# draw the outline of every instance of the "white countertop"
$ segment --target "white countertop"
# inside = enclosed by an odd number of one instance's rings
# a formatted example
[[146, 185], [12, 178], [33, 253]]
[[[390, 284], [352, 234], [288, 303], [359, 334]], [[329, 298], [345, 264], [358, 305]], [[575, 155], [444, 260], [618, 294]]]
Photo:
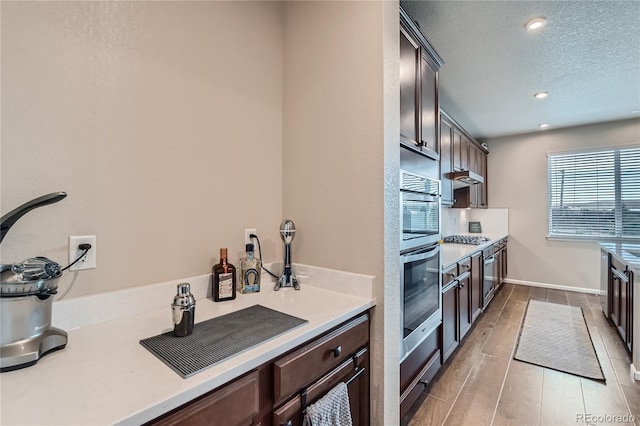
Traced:
[[[497, 234], [493, 235], [485, 234], [480, 235], [489, 238], [488, 242], [479, 245], [463, 244], [445, 243], [441, 244], [442, 252], [442, 265], [443, 269], [465, 258], [470, 256], [476, 252], [483, 250], [500, 240], [508, 237], [508, 234]], [[460, 234], [463, 235], [479, 235], [477, 234]]]
[[640, 243], [610, 242], [601, 242], [600, 245], [621, 261], [629, 265], [633, 269], [635, 274], [640, 274]]
[[[96, 323], [89, 319], [77, 328], [68, 330], [69, 338], [66, 348], [46, 355], [35, 366], [0, 374], [1, 406], [0, 423], [4, 425], [73, 425], [140, 424], [159, 416], [255, 368], [375, 305], [372, 295], [373, 277], [324, 270], [321, 278], [312, 283], [309, 277], [316, 268], [300, 266], [298, 274], [307, 274], [301, 281], [301, 291], [285, 288], [275, 293], [271, 284], [264, 283], [261, 293], [239, 294], [235, 300], [217, 303], [205, 297], [197, 297], [203, 290], [192, 291], [196, 297], [196, 323], [237, 310], [257, 304], [305, 319], [308, 323], [198, 373], [185, 380], [140, 344], [139, 340], [171, 330], [170, 299], [166, 299], [166, 306]], [[96, 305], [96, 300], [123, 300], [117, 291], [102, 298], [87, 298], [74, 305]], [[69, 324], [69, 319], [79, 316], [75, 314], [59, 315], [60, 321]], [[360, 287], [350, 292], [347, 283], [353, 281]], [[153, 286], [146, 286], [132, 291], [153, 291]], [[174, 294], [176, 283], [164, 283]], [[342, 285], [340, 293], [336, 291], [335, 281]], [[208, 286], [206, 276], [202, 278], [204, 289]], [[53, 325], [60, 327], [54, 312]], [[337, 280], [331, 279], [336, 274], [342, 274]]]

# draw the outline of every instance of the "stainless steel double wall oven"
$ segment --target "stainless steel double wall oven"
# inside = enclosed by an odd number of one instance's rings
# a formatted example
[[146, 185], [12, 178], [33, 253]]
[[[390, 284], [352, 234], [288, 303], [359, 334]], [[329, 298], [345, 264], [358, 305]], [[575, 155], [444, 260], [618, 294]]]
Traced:
[[401, 170], [400, 175], [400, 209], [401, 213], [400, 260], [402, 314], [401, 323], [403, 340], [401, 351], [402, 360], [442, 322], [441, 299], [441, 254], [439, 242], [441, 238], [440, 223], [440, 184], [438, 180]]

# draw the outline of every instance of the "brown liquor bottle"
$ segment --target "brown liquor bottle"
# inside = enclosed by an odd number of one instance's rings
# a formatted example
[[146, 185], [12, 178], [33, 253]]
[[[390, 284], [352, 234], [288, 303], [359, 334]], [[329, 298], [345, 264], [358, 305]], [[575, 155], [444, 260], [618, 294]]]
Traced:
[[213, 293], [214, 301], [218, 302], [221, 301], [232, 300], [236, 298], [236, 267], [228, 262], [227, 253], [227, 248], [220, 248], [220, 262], [214, 266], [212, 270], [213, 278]]

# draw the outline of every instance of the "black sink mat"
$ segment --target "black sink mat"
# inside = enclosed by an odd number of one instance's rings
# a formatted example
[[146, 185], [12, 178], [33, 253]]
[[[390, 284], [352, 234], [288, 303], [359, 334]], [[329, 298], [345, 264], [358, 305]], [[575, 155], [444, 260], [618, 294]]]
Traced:
[[187, 378], [230, 357], [242, 352], [308, 322], [308, 321], [258, 305], [250, 307], [211, 319], [194, 325], [193, 333], [185, 337], [175, 337], [172, 331], [148, 338], [140, 340], [141, 344], [182, 377]]

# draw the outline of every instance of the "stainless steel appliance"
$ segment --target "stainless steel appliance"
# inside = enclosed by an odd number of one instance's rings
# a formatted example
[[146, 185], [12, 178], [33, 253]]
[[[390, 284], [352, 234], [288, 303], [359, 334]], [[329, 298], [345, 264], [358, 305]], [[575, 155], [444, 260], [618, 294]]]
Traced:
[[282, 275], [276, 282], [274, 290], [278, 290], [282, 287], [292, 287], [296, 290], [300, 289], [299, 283], [292, 270], [291, 244], [295, 234], [296, 230], [294, 222], [287, 219], [282, 222], [280, 226], [280, 236], [284, 243], [284, 267]]
[[453, 188], [456, 189], [472, 186], [477, 184], [484, 183], [484, 178], [480, 175], [474, 172], [467, 170], [462, 171], [450, 172], [448, 177], [453, 181]]
[[401, 252], [430, 244], [437, 243], [441, 237], [440, 228], [440, 184], [438, 180], [401, 170], [400, 174], [401, 234], [400, 246]]
[[403, 338], [401, 350], [401, 361], [433, 331], [442, 323], [441, 276], [441, 250], [439, 244], [429, 246], [423, 247], [405, 253], [400, 256], [401, 262], [400, 274], [401, 282], [401, 293], [400, 298], [402, 302], [401, 317], [401, 331]]
[[[0, 340], [0, 371], [5, 372], [33, 365], [44, 355], [51, 351], [64, 348], [67, 342], [67, 332], [51, 326], [51, 319], [53, 296], [57, 292], [58, 280], [63, 273], [58, 264], [44, 257], [34, 257], [19, 263], [0, 265], [0, 325], [1, 329]], [[32, 209], [56, 202], [66, 197], [66, 193], [60, 192], [39, 197], [21, 206], [2, 216], [0, 241], [1, 242], [11, 227], [19, 218]]]
[[484, 301], [482, 305], [486, 307], [493, 297], [498, 284], [499, 275], [498, 266], [497, 255], [495, 252], [494, 245], [483, 250], [483, 299]]
[[462, 244], [471, 245], [479, 245], [486, 242], [490, 241], [490, 239], [486, 237], [482, 236], [462, 235], [452, 235], [444, 238], [443, 241], [446, 243]]

